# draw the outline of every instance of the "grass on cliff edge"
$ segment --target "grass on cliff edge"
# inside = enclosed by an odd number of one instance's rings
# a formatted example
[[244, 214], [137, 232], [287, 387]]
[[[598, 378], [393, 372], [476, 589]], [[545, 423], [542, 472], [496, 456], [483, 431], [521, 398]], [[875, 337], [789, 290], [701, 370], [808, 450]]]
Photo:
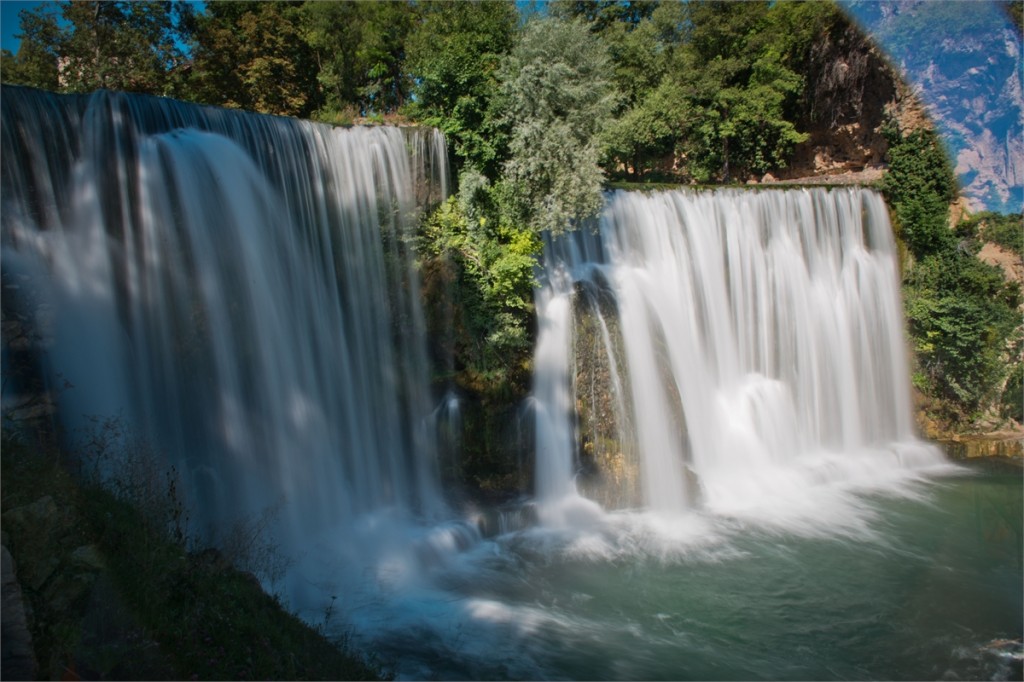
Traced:
[[[29, 624], [41, 678], [86, 679], [381, 679], [379, 674], [283, 608], [279, 601], [265, 593], [253, 576], [230, 568], [213, 553], [190, 553], [166, 529], [157, 530], [141, 511], [107, 490], [80, 482], [59, 461], [59, 454], [26, 444], [3, 434], [0, 500], [4, 517], [4, 538], [15, 560], [19, 577], [32, 575], [31, 561], [50, 562], [58, 566], [42, 585], [22, 585], [24, 597], [31, 609]], [[48, 496], [56, 502], [58, 513], [46, 528], [18, 527], [7, 513]], [[81, 570], [73, 568], [72, 552], [88, 544], [98, 548], [106, 567], [90, 578], [87, 588], [73, 588], [82, 582]]]

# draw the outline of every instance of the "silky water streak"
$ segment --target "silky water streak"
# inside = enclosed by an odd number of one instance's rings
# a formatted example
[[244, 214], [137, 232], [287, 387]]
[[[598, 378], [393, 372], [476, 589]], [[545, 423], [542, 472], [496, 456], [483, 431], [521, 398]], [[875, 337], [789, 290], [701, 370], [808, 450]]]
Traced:
[[[406, 239], [419, 212], [446, 192], [444, 140], [437, 131], [384, 127], [343, 129], [299, 120], [237, 112], [156, 98], [101, 91], [88, 96], [62, 96], [6, 85], [3, 92], [3, 266], [5, 280], [37, 295], [47, 320], [45, 371], [69, 382], [60, 402], [61, 418], [70, 431], [84, 415], [119, 416], [150, 439], [182, 476], [197, 533], [281, 506], [283, 544], [302, 548], [310, 536], [385, 509], [422, 520], [447, 515], [437, 480], [433, 435], [428, 432], [432, 408], [420, 294]], [[5, 291], [5, 303], [15, 304], [13, 287]]]
[[[577, 495], [576, 478], [587, 476], [573, 435], [576, 407], [588, 398], [574, 386], [573, 327], [565, 317], [612, 315], [619, 334], [609, 336], [605, 319], [596, 326], [611, 378], [603, 389], [613, 397], [615, 438], [623, 452], [634, 452], [639, 494], [630, 504], [673, 516], [693, 509], [731, 516], [755, 515], [760, 522], [791, 527], [823, 520], [844, 491], [896, 487], [947, 465], [940, 451], [915, 437], [894, 241], [883, 199], [870, 189], [672, 191], [649, 194], [618, 191], [610, 193], [597, 230], [584, 228], [547, 244], [546, 280], [538, 298], [540, 325], [534, 399], [538, 401], [537, 488], [541, 508], [560, 509]], [[612, 307], [587, 304], [598, 296], [613, 301]], [[595, 474], [607, 481], [613, 472]]]

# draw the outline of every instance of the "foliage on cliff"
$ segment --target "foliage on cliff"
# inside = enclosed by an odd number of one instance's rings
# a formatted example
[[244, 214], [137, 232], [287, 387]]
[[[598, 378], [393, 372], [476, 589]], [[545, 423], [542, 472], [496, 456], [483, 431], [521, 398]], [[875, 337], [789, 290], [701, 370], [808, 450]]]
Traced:
[[994, 243], [1020, 256], [1024, 255], [1024, 216], [1020, 215], [1001, 214], [989, 211], [984, 211], [968, 217], [957, 226], [957, 232], [972, 238]]
[[491, 187], [481, 175], [469, 171], [462, 176], [460, 196], [448, 198], [425, 222], [420, 232], [420, 251], [424, 258], [424, 277], [428, 292], [432, 337], [443, 341], [448, 346], [443, 352], [454, 360], [452, 371], [465, 388], [495, 397], [502, 394], [522, 394], [528, 384], [532, 336], [534, 269], [541, 245], [538, 236], [531, 230], [517, 227], [504, 208], [503, 186]]
[[442, 473], [445, 480], [496, 501], [524, 486], [529, 477], [520, 464], [524, 447], [523, 434], [519, 432], [518, 404], [529, 391], [535, 324], [533, 296], [536, 283], [534, 273], [542, 243], [534, 230], [517, 221], [509, 205], [509, 189], [507, 183], [490, 184], [482, 174], [471, 168], [461, 174], [459, 193], [440, 205], [422, 224], [418, 239], [428, 331], [439, 387], [459, 395], [459, 438], [455, 452], [442, 452]]
[[[913, 382], [932, 402], [932, 414], [946, 423], [969, 423], [1007, 399], [1002, 394], [1014, 391], [1013, 381], [1004, 387], [1010, 368], [1007, 358], [1020, 358], [1021, 340], [1019, 331], [1021, 294], [1019, 285], [1007, 281], [1000, 270], [977, 259], [976, 228], [969, 223], [961, 227], [961, 238], [949, 228], [949, 203], [956, 195], [956, 183], [947, 155], [933, 130], [901, 131], [893, 124], [888, 127], [890, 168], [882, 186], [893, 213], [895, 228], [914, 258], [904, 274], [905, 310], [918, 361]], [[992, 236], [1002, 239], [1004, 219], [989, 219]]]

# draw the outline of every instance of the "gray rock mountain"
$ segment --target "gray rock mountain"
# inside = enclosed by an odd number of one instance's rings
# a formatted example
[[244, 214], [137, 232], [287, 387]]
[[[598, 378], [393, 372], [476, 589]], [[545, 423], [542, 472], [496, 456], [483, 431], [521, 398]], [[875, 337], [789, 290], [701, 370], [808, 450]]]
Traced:
[[1002, 212], [1020, 212], [1024, 203], [1024, 93], [1021, 80], [1022, 42], [1020, 28], [1011, 22], [1004, 2], [941, 0], [853, 0], [842, 4], [883, 49], [926, 106], [948, 146], [964, 193], [974, 210], [994, 210]]

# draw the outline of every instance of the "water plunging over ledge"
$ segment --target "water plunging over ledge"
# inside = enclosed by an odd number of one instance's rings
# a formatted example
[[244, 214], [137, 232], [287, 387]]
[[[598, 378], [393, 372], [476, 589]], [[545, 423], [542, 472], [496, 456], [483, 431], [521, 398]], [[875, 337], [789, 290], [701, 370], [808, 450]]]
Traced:
[[[884, 202], [875, 192], [861, 189], [806, 189], [791, 191], [662, 192], [649, 195], [619, 191], [610, 195], [597, 231], [582, 230], [547, 245], [547, 280], [537, 299], [541, 328], [535, 371], [535, 397], [541, 404], [537, 448], [538, 504], [554, 513], [576, 497], [574, 420], [578, 403], [588, 399], [574, 384], [573, 317], [597, 318], [595, 345], [610, 378], [602, 390], [612, 396], [611, 438], [623, 452], [634, 452], [640, 485], [632, 505], [671, 515], [695, 508], [733, 516], [752, 514], [781, 523], [856, 523], [841, 502], [847, 490], [883, 488], [947, 465], [939, 450], [915, 437], [894, 244]], [[614, 318], [615, 338], [609, 332], [608, 317]]]
[[[445, 504], [437, 477], [433, 424], [443, 424], [445, 446], [457, 449], [462, 422], [457, 395], [431, 400], [417, 280], [405, 239], [418, 211], [445, 194], [443, 140], [431, 131], [348, 129], [114, 93], [70, 97], [4, 86], [2, 102], [2, 257], [5, 306], [35, 296], [47, 372], [74, 385], [61, 395], [60, 416], [70, 428], [85, 414], [121, 415], [153, 440], [186, 479], [190, 504], [204, 523], [224, 523], [281, 503], [281, 544], [299, 560], [286, 588], [289, 605], [407, 678], [631, 679], [798, 678], [992, 678], [1013, 669], [1004, 640], [1021, 636], [1020, 476], [958, 470], [913, 435], [892, 237], [879, 196], [863, 190], [822, 191], [612, 194], [597, 233], [580, 233], [548, 247], [546, 285], [537, 293], [540, 327], [532, 408], [538, 419], [536, 504], [492, 517], [486, 538]], [[595, 395], [611, 406], [600, 441], [637, 479], [622, 495], [610, 495], [616, 473], [602, 459], [586, 481], [583, 412]], [[577, 383], [581, 338], [603, 359], [602, 382]]]
[[300, 549], [318, 532], [355, 523], [361, 516], [384, 509], [425, 519], [449, 516], [439, 490], [429, 416], [432, 409], [418, 281], [406, 240], [421, 210], [447, 193], [445, 141], [435, 130], [385, 127], [341, 129], [304, 121], [192, 105], [171, 100], [101, 91], [89, 96], [57, 96], [28, 88], [3, 88], [3, 264], [5, 277], [20, 277], [48, 310], [46, 373], [73, 386], [61, 395], [61, 420], [73, 432], [84, 415], [120, 416], [151, 440], [182, 476], [198, 532], [281, 505], [285, 534]]

